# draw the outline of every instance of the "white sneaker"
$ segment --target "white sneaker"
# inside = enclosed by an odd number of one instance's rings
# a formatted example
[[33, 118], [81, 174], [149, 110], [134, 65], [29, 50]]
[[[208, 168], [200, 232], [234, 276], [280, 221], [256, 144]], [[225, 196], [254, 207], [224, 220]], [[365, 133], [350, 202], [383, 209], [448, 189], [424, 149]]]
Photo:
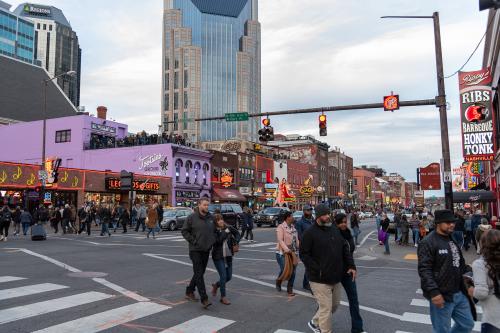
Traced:
[[317, 333], [321, 333], [321, 331], [319, 327], [315, 324], [314, 324], [313, 320], [311, 320], [308, 322], [308, 326], [313, 332]]

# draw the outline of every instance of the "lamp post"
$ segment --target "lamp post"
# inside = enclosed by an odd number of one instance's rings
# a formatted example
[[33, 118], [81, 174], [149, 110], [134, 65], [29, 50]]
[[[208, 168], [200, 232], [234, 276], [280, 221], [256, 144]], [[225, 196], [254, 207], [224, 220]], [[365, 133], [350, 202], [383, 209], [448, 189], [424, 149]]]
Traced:
[[[42, 115], [43, 119], [42, 142], [42, 156], [41, 171], [43, 172], [45, 171], [46, 149], [46, 129], [47, 107], [47, 89], [48, 83], [58, 78], [66, 75], [72, 77], [76, 75], [76, 71], [71, 70], [60, 74], [48, 79], [43, 80], [42, 83], [44, 86], [44, 92], [43, 90], [44, 98], [43, 111]], [[40, 193], [40, 202], [43, 202], [45, 194], [46, 178], [40, 177], [42, 181], [42, 185]]]
[[444, 175], [445, 205], [446, 209], [453, 210], [453, 196], [451, 178], [451, 167], [448, 130], [446, 103], [446, 97], [444, 80], [442, 52], [440, 31], [439, 14], [438, 12], [434, 12], [432, 16], [384, 16], [380, 18], [398, 18], [433, 19], [434, 29], [435, 50], [437, 82], [438, 88], [438, 95], [436, 98], [436, 105], [439, 109], [440, 115], [441, 137]]

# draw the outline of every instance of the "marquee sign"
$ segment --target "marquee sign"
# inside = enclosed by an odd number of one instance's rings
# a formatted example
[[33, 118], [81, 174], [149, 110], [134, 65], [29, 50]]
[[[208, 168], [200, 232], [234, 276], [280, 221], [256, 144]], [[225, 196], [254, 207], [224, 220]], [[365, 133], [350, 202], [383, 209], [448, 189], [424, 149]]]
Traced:
[[[138, 180], [134, 180], [133, 183], [133, 190], [135, 191], [146, 192], [156, 192], [160, 190], [160, 183], [155, 181], [145, 180], [144, 181]], [[121, 183], [120, 179], [116, 178], [106, 178], [106, 182], [105, 186], [106, 190], [121, 190]]]
[[489, 161], [494, 160], [495, 151], [494, 132], [494, 117], [492, 107], [492, 97], [491, 86], [492, 78], [489, 67], [481, 70], [472, 72], [459, 72], [460, 103], [463, 152], [464, 159], [469, 162], [474, 161]]
[[222, 168], [221, 177], [221, 185], [222, 187], [227, 188], [231, 187], [231, 186], [233, 182], [233, 171], [229, 169], [225, 168]]

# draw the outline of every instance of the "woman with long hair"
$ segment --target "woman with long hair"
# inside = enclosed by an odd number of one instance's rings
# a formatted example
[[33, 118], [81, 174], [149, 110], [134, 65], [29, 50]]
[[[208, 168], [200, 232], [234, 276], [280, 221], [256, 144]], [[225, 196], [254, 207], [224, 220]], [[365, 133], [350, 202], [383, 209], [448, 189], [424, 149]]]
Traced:
[[226, 297], [226, 284], [232, 279], [232, 258], [234, 255], [235, 246], [240, 242], [240, 235], [238, 231], [225, 223], [221, 214], [214, 214], [215, 228], [215, 243], [212, 249], [212, 258], [220, 278], [218, 282], [212, 284], [212, 295], [215, 297], [219, 288], [221, 296], [220, 302], [225, 305], [231, 305], [230, 301]]
[[478, 299], [483, 311], [481, 333], [500, 333], [500, 240], [500, 230], [488, 230], [482, 236], [480, 240], [480, 247], [481, 257], [472, 263], [474, 284], [475, 286], [473, 296]]

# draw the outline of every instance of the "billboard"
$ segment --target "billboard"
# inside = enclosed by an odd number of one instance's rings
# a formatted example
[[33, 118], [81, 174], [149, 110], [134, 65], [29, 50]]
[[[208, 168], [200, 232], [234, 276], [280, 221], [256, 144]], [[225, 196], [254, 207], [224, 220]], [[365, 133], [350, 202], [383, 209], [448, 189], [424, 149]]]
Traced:
[[419, 169], [421, 189], [424, 190], [441, 190], [440, 163], [431, 163], [427, 167]]
[[481, 70], [472, 72], [459, 72], [459, 86], [461, 121], [463, 152], [464, 159], [469, 162], [476, 161], [490, 161], [494, 159], [495, 150], [494, 129], [494, 117], [492, 107], [491, 77], [490, 68], [486, 68]]

